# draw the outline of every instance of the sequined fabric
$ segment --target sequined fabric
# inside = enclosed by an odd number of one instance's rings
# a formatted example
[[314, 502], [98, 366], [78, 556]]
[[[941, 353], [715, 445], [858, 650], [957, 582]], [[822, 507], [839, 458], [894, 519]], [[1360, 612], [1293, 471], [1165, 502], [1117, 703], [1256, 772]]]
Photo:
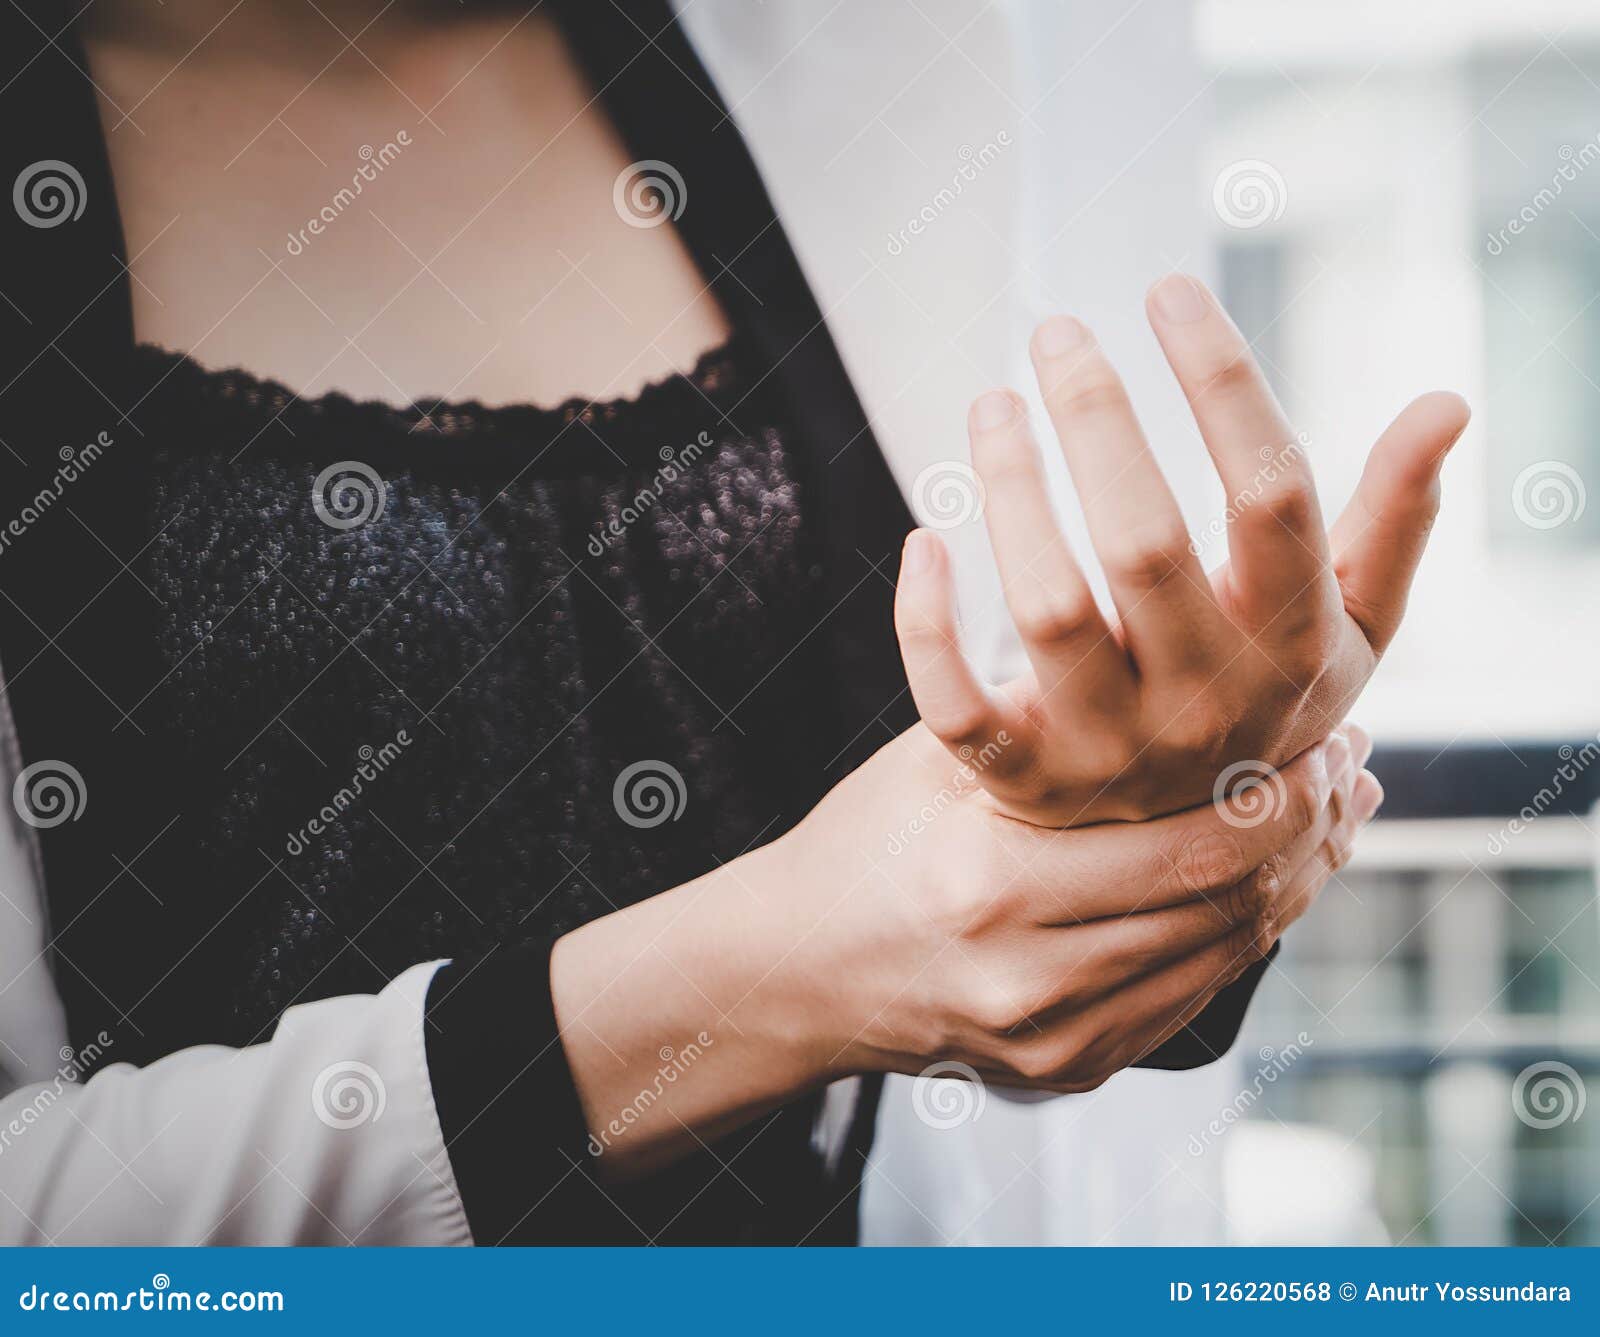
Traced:
[[[66, 935], [75, 971], [138, 1030], [137, 1048], [152, 1056], [201, 1038], [243, 1044], [263, 1037], [290, 1004], [379, 986], [412, 963], [557, 933], [689, 879], [779, 833], [815, 798], [804, 724], [824, 686], [806, 666], [818, 579], [794, 465], [770, 410], [751, 391], [737, 342], [630, 401], [552, 409], [357, 404], [338, 396], [301, 402], [282, 387], [147, 348], [137, 354], [148, 540], [132, 567], [152, 598], [158, 684], [130, 715], [166, 787], [171, 830], [117, 830], [113, 798], [97, 792], [98, 839], [141, 854], [137, 874], [168, 924], [189, 924], [195, 941], [172, 980], [145, 979], [97, 911], [94, 931]], [[137, 914], [141, 893], [124, 877], [117, 900]]]

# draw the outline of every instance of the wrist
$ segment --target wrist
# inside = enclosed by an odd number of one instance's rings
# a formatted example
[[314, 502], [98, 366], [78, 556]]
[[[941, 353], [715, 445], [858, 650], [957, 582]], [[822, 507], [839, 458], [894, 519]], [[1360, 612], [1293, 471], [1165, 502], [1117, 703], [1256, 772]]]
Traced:
[[[675, 889], [583, 926], [559, 940], [551, 957], [550, 987], [560, 1033], [588, 1126], [606, 1147], [608, 1166], [633, 1173], [670, 1159], [695, 1138], [708, 1141], [830, 1079], [829, 1055], [839, 1046], [819, 1024], [809, 972], [815, 954], [796, 939], [798, 892], [784, 852], [768, 846]], [[601, 1136], [620, 1120], [628, 1135]]]

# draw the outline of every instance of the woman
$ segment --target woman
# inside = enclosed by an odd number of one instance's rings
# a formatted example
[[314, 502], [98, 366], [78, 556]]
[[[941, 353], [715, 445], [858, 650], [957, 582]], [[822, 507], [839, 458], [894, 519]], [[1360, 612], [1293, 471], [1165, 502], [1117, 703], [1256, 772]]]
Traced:
[[[41, 835], [55, 984], [86, 1085], [22, 1089], [0, 1167], [13, 1239], [251, 1242], [848, 1241], [876, 1075], [955, 1063], [974, 1078], [1055, 1091], [1088, 1089], [1128, 1064], [1195, 1065], [1227, 1046], [1271, 942], [1306, 906], [1380, 799], [1360, 733], [1333, 729], [1393, 633], [1463, 408], [1448, 395], [1419, 400], [1379, 442], [1353, 510], [1325, 536], [1304, 460], [1232, 325], [1198, 284], [1174, 276], [1152, 293], [1151, 317], [1239, 511], [1230, 568], [1208, 583], [1107, 360], [1070, 316], [1043, 324], [1031, 351], [1121, 616], [1108, 627], [1042, 499], [1039, 453], [1014, 395], [985, 395], [969, 420], [986, 522], [1033, 672], [996, 692], [959, 655], [947, 554], [910, 523], [793, 255], [723, 104], [663, 6], [558, 6], [556, 19], [350, 3], [334, 12], [260, 3], [150, 16], [103, 4], [76, 34], [16, 21], [14, 200], [6, 281], [23, 348], [5, 377], [17, 496], [32, 498], [74, 445], [73, 469], [6, 552], [0, 638], [21, 755], [18, 816]], [[368, 148], [330, 201], [322, 171], [355, 132]], [[1258, 811], [1225, 793], [1239, 763], [1256, 764]], [[658, 191], [629, 193], [640, 162]]]

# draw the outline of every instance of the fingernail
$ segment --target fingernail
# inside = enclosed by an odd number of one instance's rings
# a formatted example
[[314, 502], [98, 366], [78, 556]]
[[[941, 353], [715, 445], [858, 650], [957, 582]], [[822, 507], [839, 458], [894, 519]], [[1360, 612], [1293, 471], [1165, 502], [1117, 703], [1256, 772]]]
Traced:
[[1335, 733], [1328, 739], [1326, 753], [1326, 766], [1333, 784], [1340, 784], [1348, 777], [1353, 765], [1353, 757], [1349, 741], [1343, 734]]
[[1381, 806], [1385, 796], [1381, 784], [1373, 777], [1371, 787], [1363, 787], [1358, 791], [1355, 802], [1355, 811], [1358, 822], [1364, 823], [1370, 820]]
[[933, 555], [929, 538], [921, 529], [911, 531], [904, 542], [902, 559], [902, 573], [915, 575], [925, 571], [931, 564]]
[[1351, 743], [1355, 766], [1364, 767], [1373, 752], [1373, 740], [1363, 727], [1349, 723], [1346, 728]]
[[1011, 421], [1015, 414], [1015, 405], [1010, 395], [1001, 391], [992, 391], [984, 394], [975, 403], [972, 414], [973, 423], [977, 428], [986, 430], [999, 427]]
[[1164, 319], [1175, 324], [1195, 323], [1207, 314], [1208, 305], [1197, 281], [1186, 275], [1175, 273], [1160, 280], [1154, 289], [1154, 299], [1158, 310]]
[[1313, 780], [1318, 798], [1319, 809], [1329, 801], [1333, 785], [1329, 764], [1328, 744], [1325, 740], [1313, 749], [1310, 758]]
[[1082, 347], [1088, 342], [1089, 334], [1083, 323], [1070, 316], [1055, 316], [1044, 322], [1036, 331], [1036, 347], [1041, 354], [1050, 357], [1062, 356]]

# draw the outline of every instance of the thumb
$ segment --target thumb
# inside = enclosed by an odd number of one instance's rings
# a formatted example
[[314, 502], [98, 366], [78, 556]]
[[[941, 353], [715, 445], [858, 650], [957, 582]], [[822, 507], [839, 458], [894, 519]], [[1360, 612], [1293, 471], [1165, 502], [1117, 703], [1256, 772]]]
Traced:
[[1467, 426], [1472, 410], [1458, 394], [1440, 391], [1423, 395], [1405, 408], [1379, 438], [1368, 459], [1356, 492], [1330, 532], [1330, 545], [1346, 608], [1376, 652], [1382, 652], [1398, 629], [1409, 591], [1440, 504], [1439, 473], [1445, 457]]

